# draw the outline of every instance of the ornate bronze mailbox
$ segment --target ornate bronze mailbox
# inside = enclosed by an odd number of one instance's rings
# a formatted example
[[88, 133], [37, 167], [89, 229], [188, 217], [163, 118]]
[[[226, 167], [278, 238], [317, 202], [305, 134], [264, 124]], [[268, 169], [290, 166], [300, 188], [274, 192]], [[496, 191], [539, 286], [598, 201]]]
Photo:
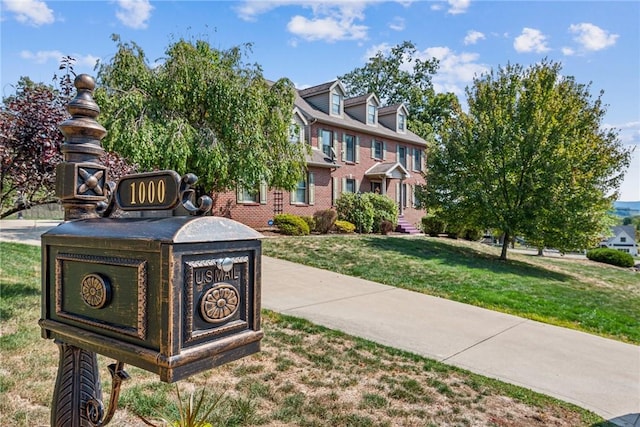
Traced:
[[90, 219], [67, 222], [51, 230], [42, 236], [44, 302], [41, 324], [45, 338], [55, 338], [158, 374], [163, 381], [172, 382], [196, 373], [259, 351], [260, 332], [260, 235], [252, 229], [226, 218], [206, 217], [176, 217], [137, 219]]
[[[129, 378], [122, 366], [127, 363], [158, 374], [163, 381], [172, 382], [259, 351], [263, 334], [260, 329], [261, 235], [252, 229], [229, 219], [202, 215], [211, 208], [211, 198], [201, 197], [195, 205], [191, 186], [198, 179], [190, 173], [182, 177], [172, 170], [123, 176], [116, 185], [108, 180], [108, 169], [98, 161], [103, 151], [100, 142], [107, 132], [96, 120], [100, 110], [91, 96], [96, 83], [90, 76], [80, 75], [74, 81], [78, 93], [67, 107], [72, 116], [59, 126], [66, 139], [61, 149], [65, 160], [57, 167], [57, 192], [65, 211], [66, 222], [42, 235], [42, 317], [40, 321], [43, 338], [54, 338], [60, 350], [58, 375], [52, 401], [51, 422], [52, 427], [94, 427], [107, 425], [114, 413], [122, 380]], [[105, 414], [96, 354], [114, 358], [118, 362], [109, 366], [113, 381], [109, 407]], [[196, 216], [130, 217], [110, 218], [116, 206], [120, 211], [172, 211], [177, 207]]]

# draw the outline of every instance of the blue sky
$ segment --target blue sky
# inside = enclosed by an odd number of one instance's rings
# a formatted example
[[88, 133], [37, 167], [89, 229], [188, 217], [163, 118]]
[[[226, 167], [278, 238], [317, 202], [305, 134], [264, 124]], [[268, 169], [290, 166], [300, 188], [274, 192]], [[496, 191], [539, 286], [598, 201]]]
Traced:
[[12, 87], [23, 74], [36, 81], [50, 83], [63, 54], [76, 58], [75, 71], [95, 75], [93, 68], [96, 60], [109, 61], [117, 49], [110, 36], [117, 33], [123, 41], [133, 41], [142, 47], [151, 64], [160, 60], [167, 45], [180, 38], [208, 40], [213, 47], [225, 49], [245, 43], [253, 45], [247, 60], [261, 65], [265, 76], [270, 79], [288, 77], [300, 88], [327, 82], [362, 65], [378, 50], [386, 50], [406, 40], [412, 41], [423, 58], [437, 57], [440, 61], [440, 68], [434, 79], [436, 90], [454, 92], [463, 100], [465, 87], [472, 82], [473, 76], [512, 62], [527, 66], [546, 58], [562, 63], [564, 74], [574, 76], [579, 83], [591, 83], [591, 93], [595, 96], [603, 89], [608, 111], [604, 125], [619, 128], [621, 140], [630, 147], [637, 147], [621, 190], [620, 200], [640, 201], [640, 1], [486, 1], [457, 0], [439, 1], [266, 1], [155, 1], [141, 0], [83, 1], [1, 0], [1, 65], [0, 84], [3, 96], [12, 93]]

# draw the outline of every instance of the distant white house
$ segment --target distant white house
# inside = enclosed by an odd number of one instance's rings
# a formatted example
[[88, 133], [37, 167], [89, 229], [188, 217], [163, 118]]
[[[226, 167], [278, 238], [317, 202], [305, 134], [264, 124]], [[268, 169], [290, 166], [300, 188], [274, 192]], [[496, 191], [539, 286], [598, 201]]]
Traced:
[[630, 225], [625, 225], [623, 226], [616, 226], [612, 227], [613, 236], [603, 241], [600, 246], [614, 249], [631, 254], [633, 256], [638, 256], [638, 242], [636, 238], [636, 231], [634, 226]]

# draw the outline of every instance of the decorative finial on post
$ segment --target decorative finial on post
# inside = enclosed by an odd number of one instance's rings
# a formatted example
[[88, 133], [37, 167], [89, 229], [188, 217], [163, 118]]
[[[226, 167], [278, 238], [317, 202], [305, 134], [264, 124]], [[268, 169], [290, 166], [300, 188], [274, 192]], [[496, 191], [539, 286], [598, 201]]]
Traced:
[[67, 108], [72, 117], [58, 126], [66, 139], [61, 148], [64, 160], [57, 167], [56, 195], [61, 199], [65, 212], [65, 220], [92, 218], [99, 216], [97, 209], [99, 203], [107, 201], [107, 168], [99, 162], [99, 158], [104, 152], [100, 142], [108, 132], [96, 120], [100, 110], [92, 95], [95, 88], [95, 80], [87, 74], [82, 74], [75, 77], [74, 84], [77, 90], [76, 97], [71, 100]]

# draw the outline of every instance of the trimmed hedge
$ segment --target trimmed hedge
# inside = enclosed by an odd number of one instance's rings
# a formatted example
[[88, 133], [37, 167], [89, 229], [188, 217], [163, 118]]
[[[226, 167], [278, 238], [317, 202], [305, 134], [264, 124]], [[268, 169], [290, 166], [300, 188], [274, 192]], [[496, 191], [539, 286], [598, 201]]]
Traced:
[[633, 257], [629, 254], [615, 249], [607, 248], [596, 248], [598, 249], [589, 250], [586, 255], [588, 259], [595, 261], [617, 266], [622, 267], [633, 267], [635, 263]]
[[334, 225], [338, 233], [349, 234], [354, 232], [356, 228], [354, 224], [347, 221], [341, 220], [337, 220]]
[[274, 216], [274, 223], [278, 228], [282, 234], [295, 236], [308, 235], [310, 234], [310, 230], [309, 226], [305, 220], [298, 216], [291, 214], [279, 214]]
[[427, 234], [433, 237], [436, 237], [445, 232], [446, 225], [444, 221], [434, 216], [430, 215], [422, 218], [422, 231]]
[[397, 205], [394, 201], [383, 195], [368, 192], [366, 193], [342, 193], [336, 201], [336, 208], [339, 219], [351, 222], [356, 226], [356, 230], [361, 233], [382, 232], [381, 225], [384, 221], [390, 222], [394, 229], [397, 224], [398, 218], [398, 209]]
[[315, 220], [313, 216], [301, 216], [302, 219], [306, 222], [308, 226], [310, 231], [314, 231], [316, 228], [316, 224]]
[[479, 229], [470, 228], [466, 228], [463, 233], [463, 237], [465, 240], [472, 241], [479, 241], [483, 236], [483, 231]]
[[360, 194], [345, 192], [340, 195], [336, 201], [336, 208], [339, 220], [347, 221], [355, 225], [358, 232], [365, 233], [371, 233], [373, 228], [375, 211], [372, 203], [368, 197], [364, 197]]
[[390, 222], [393, 230], [396, 226], [398, 222], [398, 207], [397, 203], [388, 197], [380, 194], [372, 193], [365, 193], [361, 196], [367, 199], [371, 204], [373, 208], [373, 215], [374, 219], [373, 224], [373, 232], [385, 234], [381, 228], [384, 221]]

